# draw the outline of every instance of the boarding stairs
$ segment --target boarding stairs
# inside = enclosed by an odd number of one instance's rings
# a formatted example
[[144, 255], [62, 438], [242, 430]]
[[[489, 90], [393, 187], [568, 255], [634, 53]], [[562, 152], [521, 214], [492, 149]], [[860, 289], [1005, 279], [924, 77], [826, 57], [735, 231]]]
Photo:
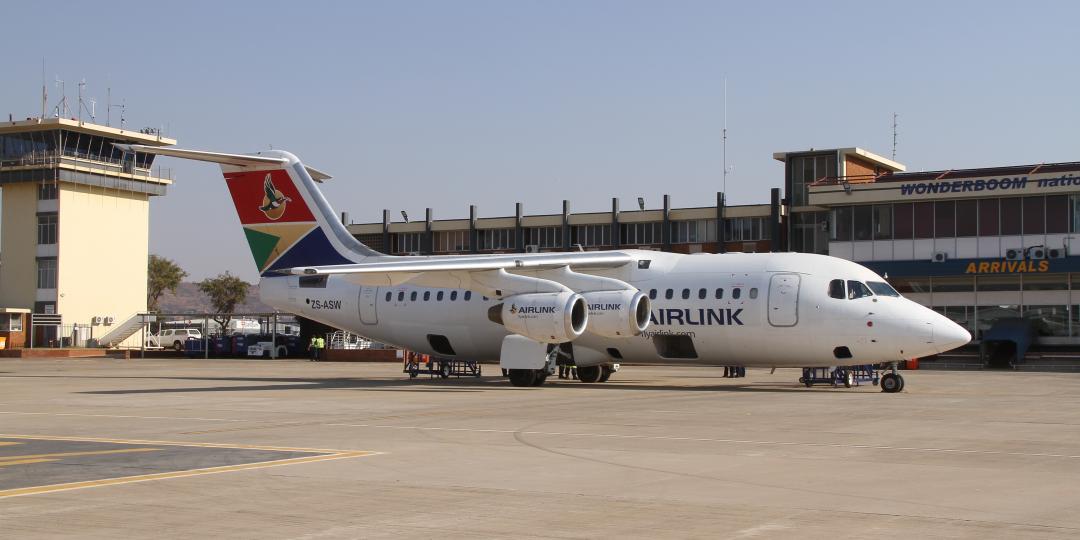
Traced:
[[352, 333], [344, 331], [336, 331], [330, 334], [329, 344], [329, 348], [339, 350], [354, 350], [367, 349], [371, 347], [371, 341]]
[[150, 323], [156, 321], [156, 316], [139, 313], [138, 312], [114, 327], [97, 341], [100, 346], [106, 348], [111, 348], [115, 347], [132, 336]]

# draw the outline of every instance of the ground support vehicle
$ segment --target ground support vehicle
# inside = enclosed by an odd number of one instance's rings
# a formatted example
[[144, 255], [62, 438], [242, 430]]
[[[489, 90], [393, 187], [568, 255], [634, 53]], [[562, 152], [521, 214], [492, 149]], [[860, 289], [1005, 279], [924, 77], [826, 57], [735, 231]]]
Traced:
[[467, 376], [480, 377], [482, 373], [482, 367], [478, 362], [470, 360], [464, 360], [436, 357], [418, 358], [419, 354], [412, 357], [406, 356], [403, 372], [409, 374], [410, 378], [417, 378], [420, 374], [425, 374], [432, 378], [437, 376], [445, 379], [454, 376], [460, 377]]

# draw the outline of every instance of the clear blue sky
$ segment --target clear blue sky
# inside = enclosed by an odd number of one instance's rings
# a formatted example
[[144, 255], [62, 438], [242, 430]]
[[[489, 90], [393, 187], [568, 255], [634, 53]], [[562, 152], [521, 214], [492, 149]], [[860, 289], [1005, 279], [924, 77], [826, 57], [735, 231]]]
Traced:
[[[898, 160], [916, 170], [1080, 160], [1073, 129], [1080, 121], [1077, 25], [1080, 4], [1069, 2], [689, 2], [571, 1], [217, 2], [6, 3], [2, 8], [0, 112], [20, 117], [38, 114], [43, 56], [52, 104], [59, 98], [53, 77], [65, 79], [72, 100], [76, 81], [85, 77], [103, 122], [106, 87], [111, 85], [114, 102], [126, 101], [129, 127], [166, 126], [182, 147], [232, 152], [282, 147], [335, 176], [324, 188], [334, 207], [358, 222], [380, 221], [383, 207], [421, 217], [429, 205], [437, 218], [465, 217], [469, 203], [479, 204], [480, 216], [509, 215], [519, 200], [529, 213], [554, 213], [567, 198], [575, 211], [608, 209], [614, 195], [629, 209], [641, 195], [655, 208], [667, 192], [676, 206], [710, 205], [720, 189], [724, 77], [728, 79], [729, 201], [734, 204], [766, 203], [769, 188], [782, 185], [782, 165], [770, 159], [773, 151], [857, 145], [886, 156], [890, 155], [892, 112], [900, 113]], [[151, 252], [175, 259], [197, 279], [228, 270], [254, 281], [256, 273], [217, 167], [162, 159], [179, 177], [169, 194], [152, 201]]]

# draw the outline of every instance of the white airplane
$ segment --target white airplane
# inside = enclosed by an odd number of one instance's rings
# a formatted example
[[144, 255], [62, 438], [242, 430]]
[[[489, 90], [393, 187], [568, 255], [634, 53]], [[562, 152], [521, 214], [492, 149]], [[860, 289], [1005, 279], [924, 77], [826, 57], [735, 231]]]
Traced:
[[879, 381], [884, 392], [898, 392], [905, 386], [895, 362], [944, 352], [968, 343], [971, 334], [947, 318], [900, 295], [881, 276], [854, 262], [822, 255], [791, 253], [685, 255], [632, 249], [592, 252], [401, 257], [381, 254], [360, 243], [345, 229], [316, 185], [330, 176], [307, 166], [289, 152], [271, 151], [242, 155], [130, 145], [122, 149], [219, 163], [260, 274], [260, 298], [270, 306], [383, 342], [436, 356], [483, 360], [497, 358], [514, 386], [540, 386], [553, 370], [557, 350], [572, 359], [583, 382], [606, 381], [618, 362], [651, 361], [769, 367], [848, 366], [885, 363], [892, 367]]

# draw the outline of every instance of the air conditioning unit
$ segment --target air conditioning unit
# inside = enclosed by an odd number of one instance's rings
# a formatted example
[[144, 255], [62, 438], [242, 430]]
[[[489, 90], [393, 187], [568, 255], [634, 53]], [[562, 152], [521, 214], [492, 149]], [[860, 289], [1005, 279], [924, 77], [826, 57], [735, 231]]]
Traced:
[[1067, 255], [1065, 246], [1060, 248], [1051, 248], [1047, 250], [1047, 258], [1058, 259], [1065, 258]]
[[100, 316], [93, 316], [91, 320], [91, 325], [93, 326], [97, 326], [102, 324], [103, 320], [104, 319]]
[[948, 252], [935, 252], [932, 257], [931, 262], [938, 263], [942, 263], [948, 260]]
[[1024, 250], [1017, 248], [1011, 248], [1006, 250], [1005, 259], [1009, 260], [1014, 261], [1024, 260], [1025, 257]]
[[1047, 257], [1046, 248], [1043, 246], [1034, 246], [1027, 249], [1027, 258], [1037, 260], [1045, 259]]
[[539, 245], [534, 244], [530, 244], [525, 246], [525, 252], [528, 253], [539, 253]]
[[104, 325], [109, 326], [113, 324], [114, 322], [114, 317], [110, 316], [106, 316], [103, 321]]

